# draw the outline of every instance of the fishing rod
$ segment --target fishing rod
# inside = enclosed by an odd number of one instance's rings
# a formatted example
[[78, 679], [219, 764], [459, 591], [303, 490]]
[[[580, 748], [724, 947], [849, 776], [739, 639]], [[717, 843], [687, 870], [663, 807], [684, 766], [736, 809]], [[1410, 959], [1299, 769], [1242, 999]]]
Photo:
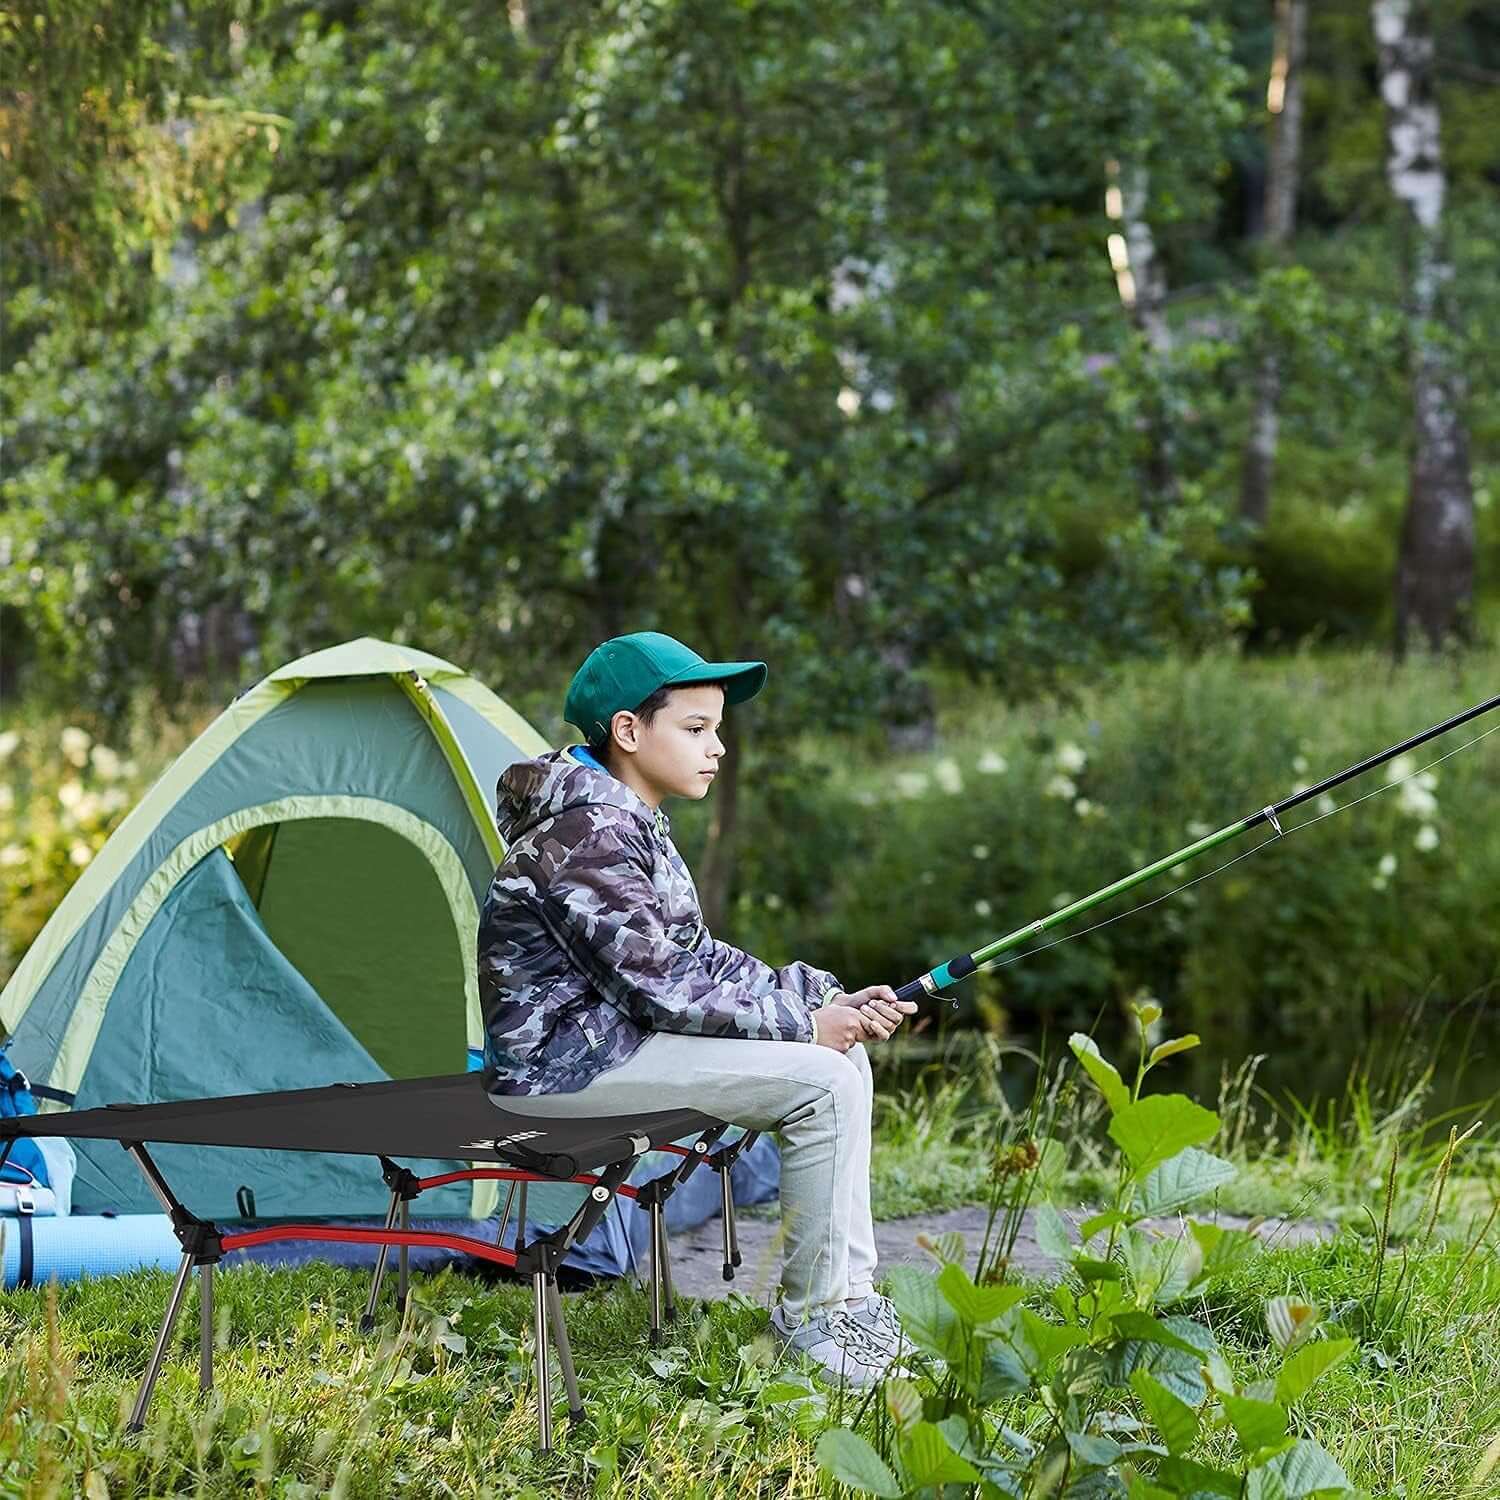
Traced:
[[1169, 869], [1179, 866], [1262, 824], [1269, 824], [1277, 838], [1285, 837], [1280, 819], [1285, 813], [1457, 727], [1500, 708], [1500, 695], [1496, 695], [1438, 724], [1309, 787], [1202, 838], [1180, 850], [1020, 928], [975, 951], [947, 961], [895, 990], [898, 1000], [907, 1001], [940, 994], [993, 959], [1057, 927]]

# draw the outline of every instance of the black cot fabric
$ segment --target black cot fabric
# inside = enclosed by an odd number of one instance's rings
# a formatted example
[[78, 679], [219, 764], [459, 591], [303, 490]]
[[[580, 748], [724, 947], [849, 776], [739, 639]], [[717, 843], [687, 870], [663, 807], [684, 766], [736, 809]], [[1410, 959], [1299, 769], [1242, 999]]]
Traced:
[[320, 1088], [146, 1105], [116, 1104], [90, 1110], [22, 1116], [0, 1120], [0, 1142], [12, 1136], [60, 1136], [149, 1144], [166, 1143], [452, 1159], [531, 1166], [550, 1175], [569, 1176], [618, 1162], [721, 1123], [695, 1111], [679, 1109], [628, 1117], [540, 1118], [492, 1104], [478, 1072], [413, 1080], [336, 1084]]

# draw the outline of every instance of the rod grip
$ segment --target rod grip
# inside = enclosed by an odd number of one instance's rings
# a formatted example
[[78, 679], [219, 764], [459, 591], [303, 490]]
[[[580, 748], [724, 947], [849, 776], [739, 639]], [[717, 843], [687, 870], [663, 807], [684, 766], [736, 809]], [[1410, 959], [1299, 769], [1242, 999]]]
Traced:
[[897, 1000], [902, 1002], [911, 1001], [920, 1001], [927, 993], [919, 978], [897, 988], [895, 992]]

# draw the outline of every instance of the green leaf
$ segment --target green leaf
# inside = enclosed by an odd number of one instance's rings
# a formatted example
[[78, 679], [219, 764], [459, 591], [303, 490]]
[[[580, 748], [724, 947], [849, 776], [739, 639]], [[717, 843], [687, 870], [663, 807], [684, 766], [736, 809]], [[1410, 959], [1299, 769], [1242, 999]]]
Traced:
[[893, 1473], [866, 1439], [842, 1427], [833, 1427], [824, 1432], [817, 1442], [816, 1455], [820, 1466], [834, 1478], [852, 1488], [874, 1494], [886, 1500], [898, 1500], [904, 1492]]
[[1152, 1315], [1143, 1311], [1127, 1311], [1114, 1316], [1111, 1321], [1117, 1332], [1124, 1338], [1137, 1340], [1183, 1351], [1199, 1358], [1203, 1352], [1198, 1346], [1181, 1337]]
[[935, 1236], [920, 1234], [916, 1237], [916, 1243], [930, 1255], [944, 1265], [955, 1264], [963, 1266], [966, 1259], [965, 1237], [961, 1232], [954, 1230], [941, 1233]]
[[1075, 1056], [1103, 1095], [1113, 1115], [1130, 1105], [1130, 1093], [1115, 1067], [1103, 1058], [1096, 1043], [1087, 1034], [1075, 1033], [1069, 1038], [1069, 1045]]
[[1146, 1371], [1138, 1369], [1130, 1374], [1130, 1384], [1160, 1435], [1170, 1454], [1177, 1455], [1186, 1451], [1196, 1439], [1199, 1427], [1199, 1418], [1196, 1412]]
[[1186, 1147], [1148, 1173], [1142, 1188], [1141, 1207], [1147, 1215], [1161, 1215], [1171, 1212], [1193, 1200], [1222, 1186], [1235, 1177], [1237, 1169], [1225, 1160], [1195, 1147]]
[[1321, 1314], [1317, 1307], [1299, 1299], [1285, 1296], [1271, 1299], [1266, 1303], [1265, 1314], [1268, 1332], [1279, 1349], [1288, 1350], [1303, 1342], [1320, 1322]]
[[939, 1292], [935, 1278], [916, 1266], [896, 1266], [889, 1274], [890, 1299], [895, 1307], [906, 1335], [917, 1349], [945, 1360], [962, 1359], [961, 1341], [955, 1313]]
[[1075, 1256], [1072, 1269], [1086, 1282], [1117, 1281], [1122, 1280], [1123, 1272], [1120, 1266], [1112, 1262], [1085, 1256]]
[[1115, 1462], [1121, 1455], [1120, 1445], [1111, 1438], [1069, 1431], [1065, 1434], [1067, 1442], [1075, 1457], [1082, 1463], [1101, 1467]]
[[1289, 1406], [1295, 1403], [1329, 1370], [1347, 1358], [1355, 1347], [1354, 1340], [1348, 1338], [1310, 1343], [1298, 1349], [1287, 1357], [1276, 1377], [1276, 1395], [1278, 1400]]
[[1225, 1393], [1220, 1398], [1221, 1404], [1245, 1454], [1249, 1457], [1278, 1442], [1287, 1435], [1288, 1413], [1280, 1405]]
[[1239, 1500], [1241, 1493], [1241, 1480], [1238, 1474], [1179, 1457], [1173, 1456], [1160, 1460], [1155, 1476], [1171, 1486], [1173, 1494], [1194, 1496], [1213, 1495], [1223, 1496], [1228, 1500]]
[[1020, 1324], [1015, 1342], [1018, 1352], [1032, 1370], [1044, 1370], [1068, 1350], [1086, 1342], [1087, 1334], [1082, 1328], [1053, 1324], [1045, 1321], [1029, 1309], [1020, 1310]]
[[1205, 1283], [1230, 1273], [1248, 1259], [1260, 1252], [1263, 1244], [1254, 1232], [1242, 1229], [1226, 1229], [1214, 1224], [1192, 1222], [1188, 1228], [1204, 1251], [1198, 1280]]
[[1251, 1471], [1247, 1476], [1244, 1494], [1247, 1500], [1289, 1500], [1285, 1486], [1278, 1471], [1267, 1467], [1263, 1467]]
[[1153, 1066], [1166, 1058], [1193, 1048], [1200, 1045], [1201, 1039], [1197, 1034], [1188, 1034], [1160, 1043], [1151, 1052], [1148, 1059], [1148, 1067]]
[[1129, 1215], [1117, 1210], [1109, 1210], [1096, 1215], [1082, 1222], [1079, 1226], [1079, 1233], [1082, 1240], [1086, 1245], [1094, 1236], [1114, 1227], [1123, 1226], [1131, 1222]]
[[903, 1441], [901, 1449], [902, 1462], [911, 1486], [920, 1488], [950, 1483], [970, 1483], [980, 1481], [981, 1475], [976, 1468], [952, 1449], [946, 1435], [934, 1424], [926, 1421], [917, 1423]]
[[1278, 1475], [1286, 1494], [1291, 1500], [1328, 1490], [1349, 1490], [1350, 1483], [1343, 1469], [1320, 1445], [1311, 1440], [1299, 1439], [1286, 1451], [1270, 1461], [1264, 1469]]
[[1042, 1202], [1035, 1210], [1033, 1227], [1038, 1247], [1045, 1255], [1067, 1263], [1074, 1253], [1074, 1245], [1065, 1220], [1057, 1208], [1049, 1202]]
[[1116, 1112], [1108, 1133], [1125, 1154], [1138, 1176], [1143, 1176], [1187, 1147], [1202, 1144], [1212, 1139], [1219, 1129], [1219, 1117], [1181, 1094], [1149, 1095]]
[[922, 1397], [916, 1386], [909, 1380], [897, 1377], [886, 1380], [883, 1393], [888, 1412], [897, 1430], [903, 1432], [909, 1429], [922, 1417]]
[[947, 1264], [936, 1278], [939, 1291], [963, 1322], [973, 1329], [992, 1322], [1025, 1298], [1024, 1290], [1014, 1286], [997, 1285], [978, 1287], [960, 1265]]
[[984, 1348], [978, 1386], [974, 1396], [979, 1405], [987, 1405], [1005, 1396], [1023, 1393], [1031, 1389], [1031, 1379], [1017, 1352], [1007, 1344], [994, 1340]]

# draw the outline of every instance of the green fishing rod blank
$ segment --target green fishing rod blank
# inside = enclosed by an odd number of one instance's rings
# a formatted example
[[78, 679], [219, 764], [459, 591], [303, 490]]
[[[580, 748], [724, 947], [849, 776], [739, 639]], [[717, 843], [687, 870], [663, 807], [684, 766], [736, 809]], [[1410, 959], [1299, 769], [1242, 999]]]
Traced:
[[1134, 888], [1165, 871], [1184, 864], [1262, 824], [1269, 825], [1278, 837], [1283, 834], [1280, 818], [1289, 811], [1449, 731], [1500, 707], [1500, 695], [1496, 695], [1344, 770], [1205, 837], [972, 952], [947, 961], [896, 990], [899, 1000], [916, 1000], [925, 995], [936, 996], [992, 960]]

